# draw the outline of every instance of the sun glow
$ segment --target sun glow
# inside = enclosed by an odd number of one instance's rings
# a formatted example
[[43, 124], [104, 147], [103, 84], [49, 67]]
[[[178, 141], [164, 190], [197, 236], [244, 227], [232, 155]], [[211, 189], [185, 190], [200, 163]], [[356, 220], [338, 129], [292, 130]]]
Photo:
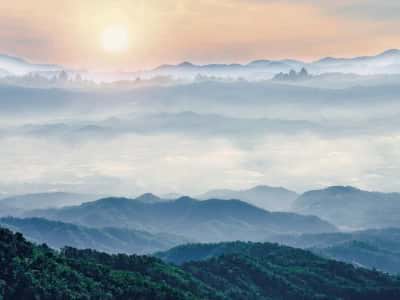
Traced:
[[112, 53], [118, 53], [123, 52], [128, 50], [129, 46], [129, 36], [128, 31], [125, 26], [118, 25], [114, 25], [106, 28], [103, 32], [101, 37], [101, 41], [104, 51]]

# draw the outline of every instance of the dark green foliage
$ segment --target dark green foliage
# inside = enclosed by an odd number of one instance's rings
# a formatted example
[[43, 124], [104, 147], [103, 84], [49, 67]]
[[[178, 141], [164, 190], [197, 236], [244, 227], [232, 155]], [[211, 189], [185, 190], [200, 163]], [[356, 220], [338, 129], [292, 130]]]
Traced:
[[191, 276], [178, 268], [164, 263], [158, 259], [144, 256], [110, 255], [89, 250], [78, 250], [71, 248], [66, 248], [60, 253], [55, 252], [46, 246], [35, 246], [25, 240], [20, 233], [13, 234], [5, 229], [0, 229], [0, 283], [3, 299], [127, 299], [194, 299], [206, 297], [207, 289]]
[[172, 263], [177, 265], [181, 265], [187, 262], [204, 260], [215, 257], [220, 256], [224, 254], [241, 253], [245, 253], [248, 249], [248, 245], [251, 243], [239, 242], [228, 242], [230, 243], [200, 244], [190, 244], [178, 246], [164, 252], [158, 252], [153, 255], [167, 262]]
[[[230, 243], [223, 246], [228, 254], [207, 260], [183, 264], [182, 268], [203, 281], [208, 285], [220, 290], [229, 291], [227, 295], [230, 299], [333, 299], [339, 298], [348, 299], [400, 299], [400, 282], [380, 273], [354, 267], [347, 264], [320, 258], [308, 252], [274, 244], [250, 243], [246, 244], [240, 243]], [[215, 246], [220, 248], [221, 244]]]
[[13, 234], [10, 230], [0, 228], [0, 299], [52, 299], [159, 299], [163, 300], [208, 299], [212, 300], [243, 299], [356, 299], [400, 299], [400, 279], [377, 272], [359, 269], [349, 265], [317, 257], [310, 252], [266, 243], [227, 243], [207, 245], [194, 245], [179, 248], [179, 252], [188, 257], [212, 257], [207, 260], [186, 263], [180, 267], [165, 263], [158, 258], [146, 256], [111, 255], [91, 250], [79, 250], [69, 247], [57, 252], [44, 245], [36, 246], [28, 242], [19, 233]]
[[195, 244], [184, 246], [179, 246], [163, 253], [158, 253], [157, 256], [169, 262], [180, 264], [182, 268], [215, 289], [224, 291], [228, 299], [357, 299], [400, 299], [400, 279], [388, 276], [378, 272], [355, 267], [347, 264], [321, 258], [307, 251], [268, 243], [252, 243], [234, 242], [203, 245], [204, 244]]

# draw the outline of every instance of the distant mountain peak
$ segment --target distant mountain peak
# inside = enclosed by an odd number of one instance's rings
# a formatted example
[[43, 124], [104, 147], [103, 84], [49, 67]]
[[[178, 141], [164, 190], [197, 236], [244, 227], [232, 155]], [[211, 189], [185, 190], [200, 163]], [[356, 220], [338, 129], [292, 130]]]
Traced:
[[256, 185], [258, 186], [253, 186], [255, 187], [248, 189], [251, 190], [282, 190], [289, 191], [285, 188], [276, 186], [275, 188], [275, 186], [263, 185]]
[[63, 69], [63, 67], [58, 65], [44, 64], [36, 64], [22, 58], [10, 55], [4, 54], [0, 54], [0, 68], [15, 75], [25, 75], [32, 72], [51, 71], [59, 71]]
[[239, 190], [221, 189], [211, 190], [197, 197], [204, 200], [214, 198], [227, 200], [232, 199], [238, 199], [240, 200], [269, 211], [282, 211], [291, 210], [292, 204], [297, 197], [297, 193], [289, 190], [282, 187], [274, 187], [266, 185], [260, 185], [247, 189]]
[[323, 57], [312, 62], [308, 62], [292, 59], [256, 59], [243, 64], [230, 63], [195, 64], [189, 61], [184, 61], [178, 64], [167, 64], [161, 65], [153, 70], [168, 74], [170, 72], [177, 76], [197, 76], [200, 80], [204, 76], [228, 77], [232, 76], [240, 78], [271, 78], [277, 74], [290, 72], [291, 69], [298, 71], [302, 68], [306, 67], [313, 74], [319, 74], [336, 72], [339, 73], [345, 73], [366, 74], [366, 71], [360, 68], [360, 63], [368, 65], [369, 67], [367, 74], [374, 72], [383, 73], [387, 71], [390, 73], [397, 72], [398, 61], [400, 58], [400, 49], [389, 49], [384, 52], [368, 56], [343, 57], [329, 56]]
[[398, 49], [390, 49], [385, 51], [379, 55], [377, 56], [385, 56], [400, 55], [400, 50]]
[[74, 193], [62, 191], [56, 191], [52, 192], [48, 191], [48, 192], [26, 194], [18, 195], [14, 195], [3, 198], [0, 199], [0, 203], [5, 203], [9, 206], [25, 210], [34, 209], [54, 208], [59, 207], [75, 205], [79, 205], [85, 202], [90, 202], [101, 198], [101, 195], [89, 194], [84, 194]]
[[352, 192], [361, 191], [360, 189], [350, 186], [331, 186], [325, 189], [327, 190], [327, 191], [340, 193], [347, 192]]
[[385, 227], [399, 227], [399, 222], [398, 213], [400, 209], [400, 193], [388, 193], [362, 190], [351, 186], [332, 186], [323, 189], [306, 192], [297, 199], [294, 206], [294, 210], [303, 214], [311, 215], [315, 215], [336, 225], [348, 229], [382, 228]]
[[0, 54], [0, 59], [6, 59], [10, 61], [13, 61], [17, 63], [25, 63], [23, 64], [29, 63], [28, 61], [24, 59], [19, 57], [6, 54]]
[[263, 59], [258, 59], [260, 60], [255, 60], [250, 62], [248, 65], [262, 65], [271, 63], [271, 60]]
[[330, 63], [335, 62], [341, 59], [333, 57], [332, 57], [324, 57], [316, 61], [316, 63]]
[[191, 67], [196, 66], [192, 63], [187, 61], [185, 61], [181, 63], [177, 66], [182, 67]]
[[156, 71], [167, 70], [172, 69], [187, 68], [191, 68], [198, 67], [198, 66], [188, 61], [185, 61], [178, 64], [165, 64], [161, 65], [154, 69]]
[[146, 203], [154, 203], [162, 201], [162, 199], [155, 195], [151, 193], [146, 193], [136, 198], [135, 200], [140, 201]]
[[306, 191], [303, 195], [321, 194], [326, 193], [331, 195], [338, 194], [344, 194], [357, 192], [361, 192], [363, 191], [359, 189], [352, 186], [342, 186], [338, 185], [336, 186], [332, 186], [326, 187], [322, 189], [312, 190], [310, 191]]
[[175, 202], [195, 202], [199, 201], [195, 199], [188, 196], [183, 196], [175, 200]]

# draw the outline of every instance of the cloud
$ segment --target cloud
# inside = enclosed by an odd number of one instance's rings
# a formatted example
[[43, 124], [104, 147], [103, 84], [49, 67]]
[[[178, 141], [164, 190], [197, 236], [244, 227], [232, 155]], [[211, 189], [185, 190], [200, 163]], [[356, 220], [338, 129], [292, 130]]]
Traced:
[[[370, 54], [394, 47], [400, 42], [394, 23], [398, 23], [397, 14], [400, 5], [394, 1], [352, 0], [348, 1], [306, 0], [248, 0], [196, 1], [192, 0], [170, 1], [80, 1], [73, 0], [60, 4], [53, 1], [30, 2], [19, 0], [6, 3], [0, 14], [0, 28], [8, 28], [0, 31], [0, 38], [3, 42], [0, 47], [0, 52], [6, 52], [25, 56], [36, 61], [61, 64], [69, 66], [103, 69], [133, 69], [153, 67], [165, 63], [172, 63], [188, 60], [202, 63], [217, 62], [242, 62], [259, 58], [296, 58], [313, 59], [329, 55], [353, 55]], [[130, 51], [120, 55], [108, 55], [102, 51], [99, 38], [104, 28], [115, 23], [121, 23], [129, 29], [132, 42]], [[50, 13], [54, 11], [63, 11], [62, 15]]]
[[373, 21], [392, 22], [399, 23], [400, 2], [395, 0], [385, 0], [381, 1], [373, 0], [365, 0], [361, 1], [350, 1], [348, 4], [339, 6], [335, 13], [353, 18], [357, 18], [366, 19]]
[[304, 5], [308, 5], [319, 8], [326, 14], [331, 15], [344, 16], [353, 19], [365, 19], [373, 21], [399, 21], [400, 2], [396, 0], [341, 0], [337, 1], [325, 0], [233, 0], [233, 2], [238, 1], [245, 2], [251, 5], [250, 3], [262, 5], [274, 3], [282, 3], [295, 6], [300, 4]]
[[[89, 193], [123, 195], [134, 195], [150, 191], [156, 193], [178, 192], [188, 194], [198, 194], [210, 189], [219, 188], [228, 188], [239, 189], [261, 184], [284, 186], [300, 191], [324, 186], [342, 184], [377, 190], [395, 191], [399, 189], [397, 178], [400, 173], [400, 165], [397, 158], [400, 154], [400, 132], [392, 128], [387, 131], [383, 129], [376, 132], [348, 134], [351, 124], [341, 122], [344, 129], [334, 134], [316, 134], [307, 130], [294, 132], [260, 132], [251, 135], [250, 141], [241, 139], [242, 132], [235, 137], [224, 134], [214, 134], [204, 130], [199, 136], [194, 129], [187, 131], [183, 129], [149, 131], [145, 133], [127, 133], [113, 136], [99, 137], [88, 135], [83, 139], [71, 143], [64, 139], [62, 132], [60, 136], [46, 135], [41, 136], [19, 135], [3, 136], [0, 140], [1, 145], [0, 152], [0, 191], [11, 193], [50, 190], [63, 190]], [[257, 131], [257, 128], [246, 128], [251, 131]], [[376, 123], [372, 123], [368, 126], [374, 127]]]

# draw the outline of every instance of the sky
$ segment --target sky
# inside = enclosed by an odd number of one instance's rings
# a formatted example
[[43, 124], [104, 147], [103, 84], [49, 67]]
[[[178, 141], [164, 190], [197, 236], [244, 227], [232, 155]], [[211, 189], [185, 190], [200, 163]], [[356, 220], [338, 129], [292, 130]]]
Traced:
[[[196, 63], [245, 62], [255, 59], [272, 58], [293, 58], [311, 60], [326, 56], [350, 56], [375, 54], [391, 48], [400, 48], [400, 37], [398, 33], [400, 4], [398, 0], [220, 0], [71, 0], [67, 1], [41, 0], [33, 1], [16, 0], [2, 1], [0, 8], [0, 53], [22, 56], [34, 62], [55, 63], [76, 68], [88, 68], [102, 70], [128, 70], [150, 68], [166, 63], [176, 63], [188, 60]], [[129, 42], [125, 50], [117, 53], [106, 51], [101, 39], [105, 31], [114, 25], [125, 29]]]

